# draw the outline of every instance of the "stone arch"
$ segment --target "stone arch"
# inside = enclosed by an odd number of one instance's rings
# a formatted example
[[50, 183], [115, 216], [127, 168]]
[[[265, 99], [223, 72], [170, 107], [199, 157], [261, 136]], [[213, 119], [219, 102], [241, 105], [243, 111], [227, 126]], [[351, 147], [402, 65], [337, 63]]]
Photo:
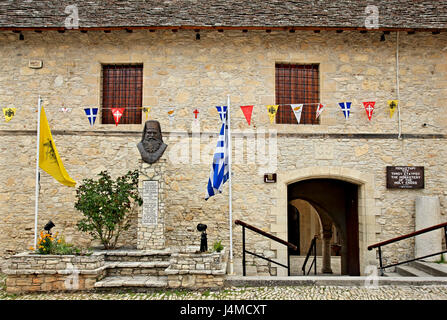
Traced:
[[[375, 215], [378, 209], [376, 208], [374, 198], [375, 188], [374, 175], [362, 172], [355, 169], [340, 167], [322, 166], [320, 167], [311, 167], [277, 173], [277, 185], [276, 192], [277, 206], [272, 207], [271, 215], [276, 218], [276, 223], [271, 223], [271, 231], [280, 238], [287, 239], [287, 212], [288, 198], [287, 200], [288, 185], [305, 180], [321, 178], [336, 179], [352, 183], [358, 186], [359, 253], [360, 270], [360, 274], [364, 275], [365, 267], [371, 264], [376, 265], [376, 258], [374, 252], [366, 250], [368, 245], [376, 242], [376, 232]], [[276, 260], [283, 263], [287, 260], [287, 250], [284, 246], [271, 242], [271, 249], [276, 252]], [[286, 276], [288, 271], [282, 268], [278, 268], [277, 276]]]

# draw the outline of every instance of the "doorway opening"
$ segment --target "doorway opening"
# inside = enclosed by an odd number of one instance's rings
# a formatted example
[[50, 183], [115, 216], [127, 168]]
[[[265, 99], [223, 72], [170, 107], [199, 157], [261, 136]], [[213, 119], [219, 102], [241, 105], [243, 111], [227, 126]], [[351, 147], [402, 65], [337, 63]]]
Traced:
[[291, 259], [292, 274], [302, 274], [301, 267], [313, 237], [317, 237], [317, 274], [349, 275], [356, 276], [360, 275], [359, 250], [359, 232], [358, 199], [359, 186], [353, 183], [336, 179], [319, 178], [300, 181], [287, 185], [288, 209], [288, 241], [294, 244], [300, 249], [296, 252], [287, 251]]

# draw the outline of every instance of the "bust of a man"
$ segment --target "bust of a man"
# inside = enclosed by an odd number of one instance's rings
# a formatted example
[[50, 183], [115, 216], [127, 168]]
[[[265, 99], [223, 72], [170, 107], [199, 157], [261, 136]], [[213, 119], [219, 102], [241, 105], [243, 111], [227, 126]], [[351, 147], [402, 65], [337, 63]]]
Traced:
[[160, 159], [167, 147], [167, 145], [163, 142], [162, 137], [160, 123], [155, 120], [150, 120], [145, 122], [144, 131], [143, 129], [142, 140], [136, 145], [141, 155], [142, 160], [150, 164], [154, 163]]

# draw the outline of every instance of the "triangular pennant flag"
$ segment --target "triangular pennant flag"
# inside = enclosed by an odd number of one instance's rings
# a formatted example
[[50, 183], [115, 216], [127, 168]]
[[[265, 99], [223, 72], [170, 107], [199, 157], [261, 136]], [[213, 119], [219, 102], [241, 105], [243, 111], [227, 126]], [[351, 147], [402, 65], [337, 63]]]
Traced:
[[216, 108], [219, 114], [221, 120], [223, 123], [225, 118], [226, 119], [227, 106], [216, 106]]
[[86, 115], [88, 118], [90, 125], [93, 126], [95, 122], [97, 116], [98, 110], [98, 108], [85, 108], [84, 110]]
[[349, 117], [350, 113], [351, 102], [343, 102], [338, 104], [340, 105], [340, 106], [344, 114], [346, 121]]
[[325, 107], [323, 104], [319, 104], [317, 107], [316, 114], [316, 119], [318, 119], [318, 118], [321, 114]]
[[296, 118], [298, 125], [300, 122], [301, 116], [303, 109], [303, 104], [291, 104], [291, 107], [293, 111]]
[[55, 145], [51, 132], [44, 108], [41, 108], [40, 125], [39, 155], [39, 167], [46, 172], [52, 176], [58, 181], [64, 185], [73, 187], [76, 183], [68, 174], [65, 169], [63, 165]]
[[71, 112], [72, 108], [62, 107], [58, 110], [64, 113]]
[[151, 109], [151, 107], [143, 107], [142, 109], [145, 114], [146, 118], [145, 116], [146, 120], [148, 120], [148, 114], [150, 113]]
[[194, 115], [195, 118], [193, 119], [198, 119], [198, 117], [199, 111], [196, 109], [193, 111]]
[[373, 113], [375, 105], [375, 102], [371, 101], [369, 102], [363, 102], [368, 119], [371, 120]]
[[113, 108], [111, 109], [113, 116], [114, 120], [117, 126], [124, 112], [125, 108]]
[[240, 106], [241, 109], [246, 119], [249, 126], [250, 126], [252, 113], [254, 105], [249, 105], [247, 106]]
[[275, 119], [276, 115], [279, 105], [267, 105], [268, 114], [270, 119], [270, 123], [273, 123]]
[[5, 117], [6, 122], [9, 122], [14, 116], [16, 112], [16, 108], [3, 108], [3, 112]]
[[170, 109], [168, 112], [168, 116], [170, 123], [171, 126], [173, 121], [174, 120], [175, 110], [176, 109]]
[[398, 107], [398, 102], [400, 101], [396, 100], [388, 100], [388, 104], [390, 111], [390, 118], [392, 118], [397, 107]]

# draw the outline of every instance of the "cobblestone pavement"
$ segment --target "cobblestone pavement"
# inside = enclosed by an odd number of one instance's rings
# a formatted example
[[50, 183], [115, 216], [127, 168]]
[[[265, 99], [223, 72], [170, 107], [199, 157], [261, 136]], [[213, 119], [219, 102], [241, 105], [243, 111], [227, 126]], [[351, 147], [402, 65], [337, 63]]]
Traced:
[[305, 286], [283, 287], [231, 287], [216, 291], [155, 290], [150, 292], [134, 292], [130, 290], [110, 292], [89, 292], [41, 293], [17, 295], [10, 295], [6, 293], [4, 284], [5, 280], [4, 274], [0, 278], [0, 300], [265, 300], [263, 299], [272, 300], [447, 300], [447, 286], [380, 286], [377, 288], [355, 287], [327, 286]]

